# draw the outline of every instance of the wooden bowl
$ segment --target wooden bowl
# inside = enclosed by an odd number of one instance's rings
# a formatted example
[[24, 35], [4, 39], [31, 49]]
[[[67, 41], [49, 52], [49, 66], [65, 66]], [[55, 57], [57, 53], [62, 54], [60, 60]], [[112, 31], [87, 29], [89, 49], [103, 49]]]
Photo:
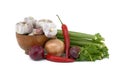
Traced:
[[16, 33], [16, 37], [19, 45], [24, 51], [25, 49], [25, 53], [28, 54], [28, 50], [33, 46], [35, 46], [35, 45], [44, 47], [45, 42], [49, 39], [44, 35], [40, 35], [30, 36]]

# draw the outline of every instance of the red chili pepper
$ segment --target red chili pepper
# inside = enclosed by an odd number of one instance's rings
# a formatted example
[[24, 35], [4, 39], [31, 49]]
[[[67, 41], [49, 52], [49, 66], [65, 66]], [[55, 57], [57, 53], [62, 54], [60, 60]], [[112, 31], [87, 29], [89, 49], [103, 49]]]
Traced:
[[55, 56], [48, 54], [47, 53], [46, 58], [47, 60], [55, 62], [74, 62], [74, 59], [65, 58], [63, 57]]
[[70, 42], [69, 32], [67, 26], [64, 24], [62, 22], [59, 16], [57, 15], [56, 15], [60, 21], [62, 25], [62, 30], [64, 38], [65, 47], [66, 57], [67, 59], [69, 56], [69, 54]]

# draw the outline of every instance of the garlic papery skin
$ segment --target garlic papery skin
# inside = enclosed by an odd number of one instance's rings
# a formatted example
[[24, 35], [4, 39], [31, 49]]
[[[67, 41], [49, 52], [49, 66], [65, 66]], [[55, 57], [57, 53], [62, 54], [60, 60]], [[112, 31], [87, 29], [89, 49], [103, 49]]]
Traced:
[[43, 22], [37, 21], [36, 23], [36, 27], [34, 28], [42, 28], [43, 27], [45, 22]]
[[16, 32], [19, 34], [28, 34], [32, 32], [33, 30], [33, 26], [32, 25], [25, 22], [20, 22], [16, 24]]
[[46, 36], [46, 37], [51, 38], [55, 37], [57, 33], [57, 29], [56, 26], [51, 20], [47, 19], [43, 19], [38, 21], [37, 20], [36, 27], [38, 28], [42, 28], [44, 33]]
[[55, 37], [57, 33], [57, 29], [55, 24], [53, 23], [46, 23], [43, 28], [43, 31], [48, 38], [54, 38]]
[[27, 17], [23, 19], [25, 20], [24, 21], [29, 24], [32, 24], [34, 28], [36, 25], [36, 20], [32, 17]]
[[36, 21], [36, 28], [43, 28], [43, 25], [44, 27], [46, 23], [52, 23], [52, 21], [48, 19], [43, 19]]

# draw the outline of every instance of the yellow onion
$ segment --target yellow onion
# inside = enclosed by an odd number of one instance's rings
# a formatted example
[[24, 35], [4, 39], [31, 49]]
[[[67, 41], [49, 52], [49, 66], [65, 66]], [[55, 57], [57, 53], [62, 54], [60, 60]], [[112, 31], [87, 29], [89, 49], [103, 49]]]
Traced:
[[52, 39], [48, 41], [47, 41], [45, 45], [45, 49], [47, 53], [53, 55], [57, 56], [61, 56], [64, 52], [64, 45], [63, 41], [62, 41], [58, 39]]

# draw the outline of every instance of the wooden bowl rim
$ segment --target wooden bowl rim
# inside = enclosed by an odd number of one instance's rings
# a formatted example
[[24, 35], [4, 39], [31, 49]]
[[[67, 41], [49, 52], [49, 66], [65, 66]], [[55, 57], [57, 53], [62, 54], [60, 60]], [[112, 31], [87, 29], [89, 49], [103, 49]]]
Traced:
[[17, 35], [28, 37], [35, 37], [44, 36], [47, 37], [43, 34], [37, 35], [30, 35], [20, 34], [16, 32], [16, 36]]

